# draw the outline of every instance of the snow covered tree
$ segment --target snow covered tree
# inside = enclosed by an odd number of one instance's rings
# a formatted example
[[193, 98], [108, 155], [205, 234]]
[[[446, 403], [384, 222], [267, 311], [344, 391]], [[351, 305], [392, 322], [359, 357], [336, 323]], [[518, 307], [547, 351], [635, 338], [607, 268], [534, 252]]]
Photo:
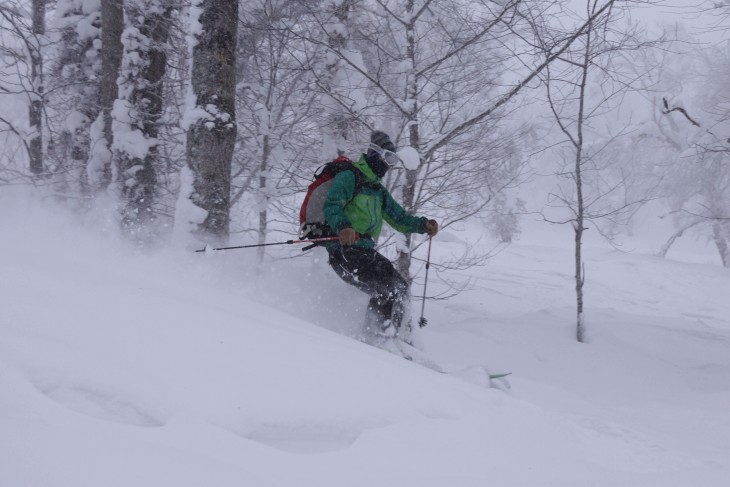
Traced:
[[235, 115], [235, 89], [236, 47], [238, 20], [238, 2], [226, 0], [197, 0], [191, 7], [191, 28], [193, 36], [190, 106], [186, 116], [187, 138], [186, 153], [189, 176], [183, 176], [189, 187], [183, 187], [180, 198], [189, 200], [203, 212], [187, 216], [196, 227], [195, 232], [205, 240], [224, 240], [228, 237], [230, 220], [231, 164], [237, 129]]
[[661, 201], [668, 210], [661, 218], [670, 217], [675, 228], [657, 254], [664, 258], [678, 239], [689, 235], [706, 239], [714, 243], [723, 265], [728, 266], [728, 246], [730, 239], [728, 224], [730, 201], [730, 145], [728, 141], [730, 133], [730, 109], [725, 89], [730, 79], [730, 64], [724, 47], [707, 43], [701, 44], [696, 33], [680, 26], [672, 29], [676, 39], [658, 49], [642, 51], [632, 64], [635, 72], [647, 72], [642, 81], [642, 92], [649, 103], [648, 109], [636, 114], [632, 132], [631, 153], [635, 155], [634, 162], [650, 177], [661, 179], [660, 191]]
[[101, 59], [101, 76], [99, 82], [99, 106], [101, 111], [95, 122], [94, 133], [95, 137], [92, 141], [92, 166], [96, 168], [93, 174], [99, 188], [107, 188], [112, 181], [112, 158], [111, 153], [113, 140], [112, 127], [112, 112], [113, 106], [118, 97], [118, 89], [117, 80], [119, 76], [123, 51], [121, 38], [124, 25], [123, 0], [101, 0], [101, 38], [102, 42]]
[[56, 140], [51, 141], [53, 149], [52, 157], [55, 161], [54, 175], [60, 193], [65, 193], [72, 198], [81, 198], [87, 207], [96, 188], [91, 185], [98, 180], [88, 173], [91, 143], [91, 125], [99, 115], [98, 89], [101, 70], [100, 39], [101, 16], [99, 3], [80, 0], [60, 0], [56, 6], [56, 20], [53, 26], [61, 33], [53, 70], [53, 106], [52, 133], [58, 134]]
[[327, 0], [320, 8], [325, 13], [321, 17], [322, 27], [326, 36], [328, 51], [325, 55], [323, 73], [318, 77], [319, 70], [314, 71], [318, 85], [324, 94], [321, 101], [324, 108], [322, 160], [333, 158], [338, 154], [346, 154], [350, 143], [356, 139], [355, 133], [360, 124], [350, 111], [355, 101], [351, 98], [352, 78], [359, 78], [341, 57], [337, 56], [336, 52], [346, 52], [350, 47], [350, 29], [354, 26], [355, 8], [358, 2], [354, 0]]
[[[286, 1], [273, 5], [267, 1], [247, 3], [241, 12], [242, 22], [238, 56], [239, 82], [237, 96], [239, 119], [239, 137], [233, 164], [233, 190], [232, 203], [237, 203], [236, 214], [240, 231], [246, 231], [246, 225], [250, 225], [257, 236], [258, 243], [265, 244], [272, 222], [290, 220], [295, 211], [286, 201], [300, 188], [295, 176], [304, 159], [315, 159], [314, 147], [318, 146], [318, 128], [314, 122], [314, 105], [316, 91], [308, 88], [312, 81], [311, 72], [301, 68], [301, 61], [297, 58], [304, 56], [302, 38], [285, 27], [308, 12], [308, 6], [296, 1]], [[265, 248], [259, 247], [259, 257], [263, 258]]]
[[116, 165], [122, 199], [122, 224], [127, 232], [142, 241], [148, 240], [155, 234], [151, 224], [155, 218], [153, 207], [157, 183], [159, 131], [160, 118], [163, 112], [162, 97], [163, 80], [167, 64], [166, 45], [168, 36], [170, 9], [169, 3], [161, 0], [127, 0], [125, 7], [127, 25], [122, 36], [124, 48], [123, 63], [119, 80], [119, 97], [114, 106], [113, 115], [114, 160]]
[[42, 118], [44, 105], [43, 67], [42, 40], [45, 34], [46, 0], [32, 0], [32, 31], [31, 41], [28, 46], [31, 65], [31, 84], [33, 88], [29, 111], [29, 125], [34, 134], [29, 142], [30, 171], [37, 175], [44, 172], [43, 140]]
[[[665, 131], [675, 142], [675, 147], [681, 151], [666, 174], [665, 184], [677, 231], [662, 248], [661, 254], [665, 255], [676, 238], [688, 230], [707, 236], [716, 246], [723, 266], [730, 267], [730, 105], [726, 91], [730, 76], [730, 60], [727, 54], [726, 41], [721, 41], [714, 45], [700, 45], [691, 38], [689, 43], [680, 45], [676, 54], [669, 55], [679, 71], [662, 79], [663, 86], [671, 89], [667, 98], [663, 98], [661, 110], [669, 126]], [[726, 2], [703, 2], [700, 7], [714, 19], [709, 28], [710, 32], [727, 32], [730, 28], [730, 3]]]
[[667, 242], [660, 252], [665, 256], [675, 239], [691, 229], [696, 233], [707, 235], [717, 248], [723, 266], [730, 268], [730, 119], [727, 115], [729, 108], [725, 88], [730, 80], [730, 63], [724, 51], [704, 48], [692, 56], [695, 69], [692, 73], [693, 77], [702, 79], [700, 85], [705, 88], [694, 93], [682, 93], [688, 104], [684, 106], [676, 104], [679, 93], [675, 93], [671, 102], [664, 98], [662, 102], [662, 112], [666, 119], [664, 132], [670, 135], [677, 149], [674, 159], [665, 172], [664, 186], [677, 231]]

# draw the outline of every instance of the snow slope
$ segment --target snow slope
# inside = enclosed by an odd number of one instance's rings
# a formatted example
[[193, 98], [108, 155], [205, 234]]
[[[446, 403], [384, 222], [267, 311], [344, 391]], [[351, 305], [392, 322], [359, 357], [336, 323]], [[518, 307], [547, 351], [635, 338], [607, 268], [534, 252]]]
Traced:
[[[459, 378], [439, 374], [358, 341], [358, 321], [366, 300], [331, 274], [318, 250], [303, 257], [292, 247], [272, 247], [272, 261], [256, 267], [253, 252], [235, 251], [208, 256], [178, 249], [142, 256], [115, 243], [112, 233], [88, 232], [65, 214], [4, 200], [0, 214], [0, 487], [322, 486], [689, 486], [718, 487], [728, 485], [730, 470], [730, 271], [717, 266], [674, 262], [597, 247], [587, 251], [588, 344], [574, 343], [570, 238], [564, 248], [548, 238], [518, 243], [496, 255], [485, 268], [430, 275], [429, 294], [446, 290], [438, 279], [471, 279], [469, 288], [452, 299], [426, 302], [429, 325], [420, 335], [426, 351], [446, 363], [487, 365], [492, 371], [513, 370], [509, 392], [481, 387]], [[433, 262], [445, 261], [462, 244], [460, 234], [444, 232], [434, 241]]]

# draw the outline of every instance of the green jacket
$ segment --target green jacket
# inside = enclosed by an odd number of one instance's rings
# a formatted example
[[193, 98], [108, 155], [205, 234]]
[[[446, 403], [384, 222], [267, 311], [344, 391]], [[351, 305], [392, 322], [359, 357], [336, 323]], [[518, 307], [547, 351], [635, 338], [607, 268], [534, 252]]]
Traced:
[[380, 179], [376, 177], [365, 161], [364, 154], [354, 163], [355, 169], [362, 173], [362, 189], [355, 196], [356, 178], [353, 171], [342, 171], [335, 177], [326, 197], [323, 210], [326, 223], [337, 233], [344, 228], [351, 227], [360, 235], [367, 238], [360, 238], [353, 246], [374, 248], [374, 239], [378, 237], [381, 231], [383, 218], [392, 227], [401, 233], [425, 233], [426, 218], [409, 215], [393, 198], [389, 192], [380, 184]]

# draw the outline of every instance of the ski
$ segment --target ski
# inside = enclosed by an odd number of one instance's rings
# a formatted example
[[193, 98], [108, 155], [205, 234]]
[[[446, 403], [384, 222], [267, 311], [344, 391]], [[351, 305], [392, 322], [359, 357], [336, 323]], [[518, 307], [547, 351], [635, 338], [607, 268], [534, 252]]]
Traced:
[[425, 367], [442, 374], [446, 374], [459, 377], [469, 382], [473, 383], [486, 387], [492, 387], [504, 390], [512, 388], [506, 378], [512, 373], [511, 372], [501, 373], [491, 373], [483, 366], [471, 366], [455, 368], [445, 366], [424, 352], [396, 337], [388, 337], [381, 348], [402, 357], [407, 360]]

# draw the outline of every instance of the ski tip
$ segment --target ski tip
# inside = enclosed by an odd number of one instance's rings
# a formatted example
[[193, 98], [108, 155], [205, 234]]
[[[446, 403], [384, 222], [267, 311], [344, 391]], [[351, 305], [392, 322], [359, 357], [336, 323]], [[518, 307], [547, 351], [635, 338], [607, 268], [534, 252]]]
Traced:
[[511, 373], [513, 372], [506, 372], [508, 373], [490, 374], [489, 373], [489, 378], [492, 379], [498, 379], [506, 377], [513, 374]]

